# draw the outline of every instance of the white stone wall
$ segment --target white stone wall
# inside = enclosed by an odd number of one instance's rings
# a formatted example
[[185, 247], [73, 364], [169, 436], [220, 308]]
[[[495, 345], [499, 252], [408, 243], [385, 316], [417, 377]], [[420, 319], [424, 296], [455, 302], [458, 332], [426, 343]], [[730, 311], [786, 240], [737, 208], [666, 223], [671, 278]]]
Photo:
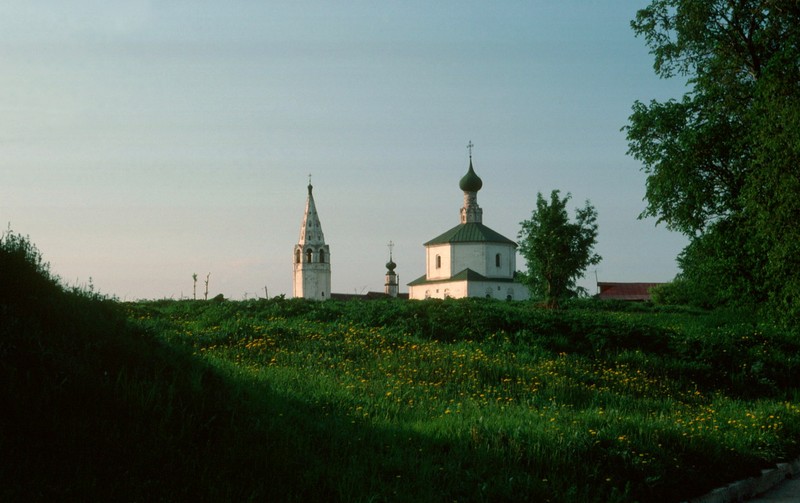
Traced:
[[[452, 245], [448, 244], [426, 246], [426, 279], [431, 280], [440, 280], [449, 278], [468, 268], [480, 274], [490, 278], [512, 278], [516, 269], [516, 251], [514, 245], [498, 243], [460, 243]], [[496, 265], [497, 255], [500, 254], [500, 268]], [[439, 257], [440, 267], [437, 267], [437, 257]]]
[[[331, 288], [331, 278], [330, 253], [328, 245], [306, 246], [297, 245], [293, 257], [293, 297], [298, 298], [306, 298], [316, 300], [326, 300], [330, 298]], [[305, 253], [307, 249], [312, 249], [312, 262], [307, 262]], [[324, 250], [325, 262], [319, 262], [319, 250]], [[298, 262], [296, 252], [300, 250], [300, 262]]]
[[465, 280], [460, 282], [439, 282], [431, 284], [418, 285], [409, 287], [409, 299], [423, 300], [427, 298], [439, 299], [450, 298], [461, 298], [466, 297], [468, 292]]
[[530, 298], [530, 294], [528, 288], [522, 284], [509, 282], [482, 282], [478, 283], [471, 283], [469, 286], [469, 297], [488, 297], [500, 300], [526, 300]]
[[[467, 268], [489, 278], [512, 278], [515, 271], [516, 257], [515, 248], [511, 245], [496, 243], [464, 243], [452, 246], [452, 263], [451, 276]], [[500, 254], [500, 268], [496, 264], [497, 254]]]
[[430, 284], [417, 285], [409, 287], [409, 298], [413, 300], [455, 298], [474, 297], [491, 298], [501, 300], [529, 300], [529, 290], [523, 285], [506, 281], [490, 282], [474, 282], [458, 281], [448, 282], [444, 281]]
[[[447, 243], [442, 245], [433, 245], [426, 247], [426, 278], [430, 280], [449, 279], [453, 274], [452, 269], [452, 247]], [[440, 260], [440, 267], [437, 267], [437, 256]]]

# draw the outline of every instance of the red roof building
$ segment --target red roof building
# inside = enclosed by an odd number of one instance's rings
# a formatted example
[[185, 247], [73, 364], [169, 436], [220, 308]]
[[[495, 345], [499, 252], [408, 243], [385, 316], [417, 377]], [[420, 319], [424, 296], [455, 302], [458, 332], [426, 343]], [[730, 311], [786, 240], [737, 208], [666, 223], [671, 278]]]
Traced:
[[640, 302], [651, 301], [650, 288], [664, 284], [662, 283], [628, 283], [606, 282], [598, 282], [599, 293], [598, 298], [606, 300], [638, 301]]

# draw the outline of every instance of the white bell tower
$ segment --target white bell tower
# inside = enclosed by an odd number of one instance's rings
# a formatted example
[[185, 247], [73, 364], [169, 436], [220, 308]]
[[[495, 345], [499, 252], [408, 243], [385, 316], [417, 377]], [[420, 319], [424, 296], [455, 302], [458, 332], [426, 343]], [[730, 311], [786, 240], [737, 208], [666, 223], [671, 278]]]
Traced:
[[294, 246], [293, 259], [293, 297], [298, 298], [304, 298], [316, 300], [326, 300], [330, 298], [331, 282], [330, 251], [325, 241], [314, 200], [309, 176], [308, 194], [298, 243]]

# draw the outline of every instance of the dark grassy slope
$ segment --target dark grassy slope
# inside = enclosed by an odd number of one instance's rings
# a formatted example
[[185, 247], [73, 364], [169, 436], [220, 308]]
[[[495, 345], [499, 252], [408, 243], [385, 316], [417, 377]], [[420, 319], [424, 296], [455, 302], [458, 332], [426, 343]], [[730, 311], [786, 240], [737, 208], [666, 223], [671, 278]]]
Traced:
[[[251, 496], [288, 493], [281, 483], [299, 462], [292, 459], [293, 447], [285, 442], [274, 442], [267, 457], [264, 448], [272, 439], [267, 428], [250, 428], [259, 421], [249, 409], [240, 388], [220, 372], [194, 359], [187, 351], [167, 346], [148, 334], [131, 328], [117, 303], [77, 291], [65, 291], [49, 274], [37, 250], [24, 239], [8, 234], [0, 247], [0, 431], [0, 500], [75, 500], [245, 499]], [[267, 481], [253, 483], [261, 473]]]
[[213, 372], [195, 364], [190, 357], [130, 329], [116, 303], [76, 291], [64, 291], [48, 273], [36, 250], [24, 240], [6, 235], [0, 256], [0, 313], [2, 320], [0, 327], [0, 449], [3, 453], [0, 494], [8, 498], [116, 498], [128, 495], [134, 498], [160, 492], [166, 483], [191, 492], [190, 479], [197, 465], [200, 446], [208, 446], [217, 429], [212, 418], [231, 414], [220, 407], [229, 391]]

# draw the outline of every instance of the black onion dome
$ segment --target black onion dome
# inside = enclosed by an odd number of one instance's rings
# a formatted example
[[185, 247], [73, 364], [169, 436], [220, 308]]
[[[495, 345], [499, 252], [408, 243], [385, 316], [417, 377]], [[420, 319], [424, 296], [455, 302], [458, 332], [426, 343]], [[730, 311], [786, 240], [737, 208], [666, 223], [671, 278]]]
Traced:
[[472, 161], [470, 158], [470, 163], [468, 171], [461, 179], [459, 183], [459, 187], [466, 192], [475, 192], [479, 191], [482, 187], [482, 181], [480, 177], [476, 174], [473, 168]]

